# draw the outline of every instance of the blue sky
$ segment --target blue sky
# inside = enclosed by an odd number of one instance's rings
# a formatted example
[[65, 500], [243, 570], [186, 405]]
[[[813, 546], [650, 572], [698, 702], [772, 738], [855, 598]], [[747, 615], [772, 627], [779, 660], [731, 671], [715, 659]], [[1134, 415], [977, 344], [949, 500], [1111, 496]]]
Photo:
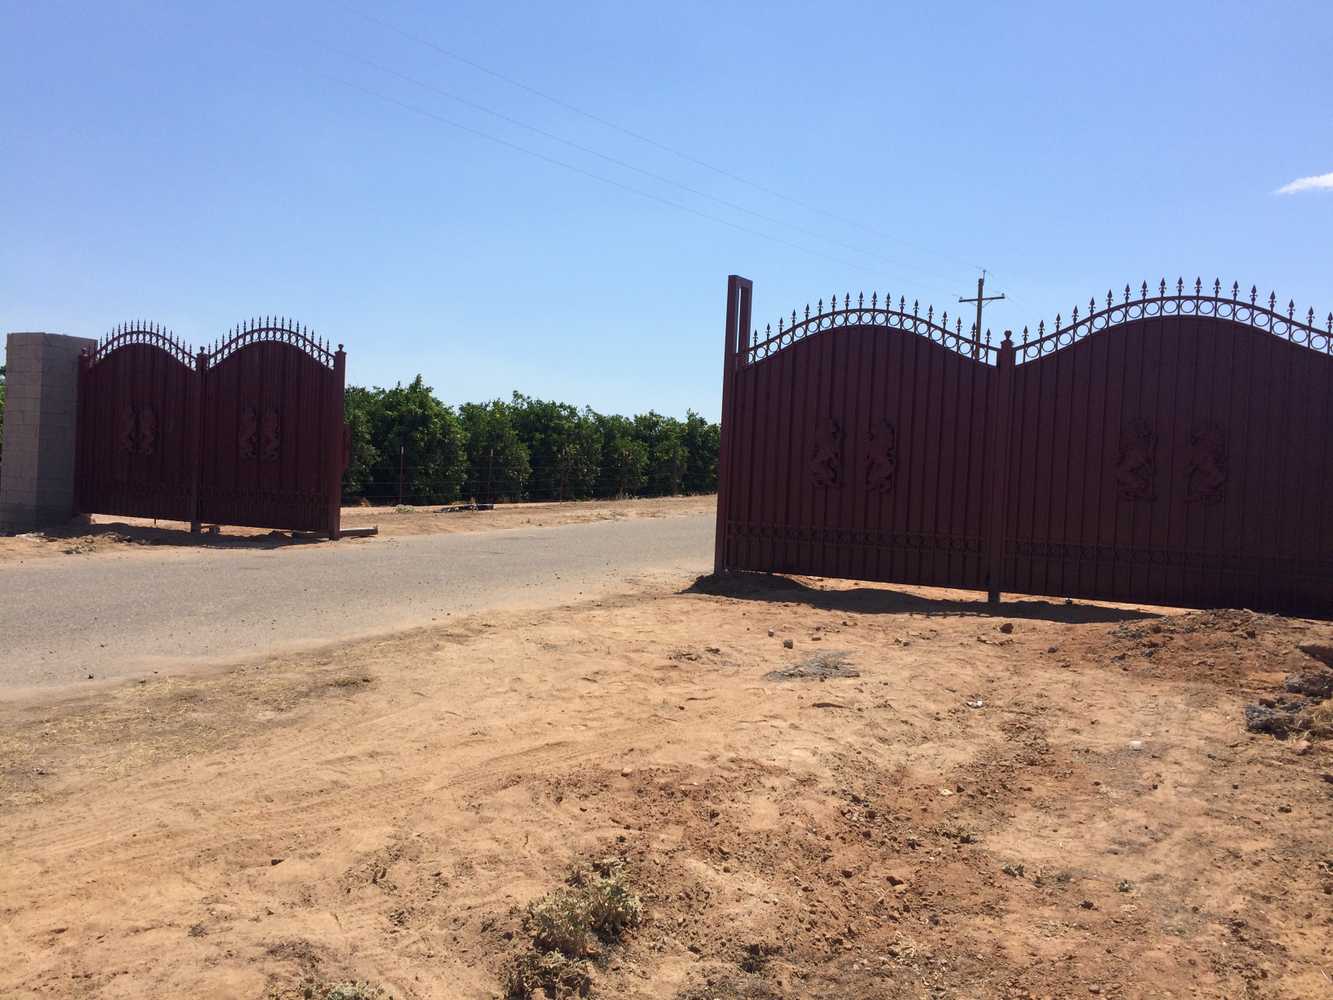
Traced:
[[[421, 372], [446, 401], [506, 397], [512, 389], [615, 411], [718, 412], [725, 277], [733, 271], [754, 279], [757, 324], [835, 291], [884, 289], [955, 311], [984, 264], [1008, 299], [987, 313], [988, 327], [1023, 326], [1130, 282], [1182, 275], [1255, 283], [1324, 314], [1333, 307], [1333, 177], [1279, 195], [1281, 186], [1333, 172], [1333, 6], [1326, 3], [744, 3], [242, 2], [225, 4], [0, 0], [0, 328], [98, 335], [125, 318], [157, 319], [197, 345], [251, 314], [290, 314], [348, 346], [350, 382], [388, 385]], [[536, 156], [439, 121], [441, 117], [531, 151]]]

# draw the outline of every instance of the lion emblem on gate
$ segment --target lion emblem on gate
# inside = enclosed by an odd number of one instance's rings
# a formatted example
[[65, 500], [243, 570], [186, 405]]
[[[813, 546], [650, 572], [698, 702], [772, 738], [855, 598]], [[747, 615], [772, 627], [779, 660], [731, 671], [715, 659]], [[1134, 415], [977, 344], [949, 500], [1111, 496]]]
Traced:
[[1122, 432], [1115, 473], [1119, 496], [1126, 500], [1155, 500], [1156, 459], [1155, 458], [1157, 435], [1147, 420], [1139, 419], [1127, 423]]
[[866, 459], [865, 485], [869, 491], [884, 493], [892, 492], [896, 484], [896, 427], [887, 419], [881, 419], [878, 429], [872, 429], [869, 436], [869, 448]]
[[842, 458], [841, 447], [843, 435], [839, 422], [831, 417], [824, 421], [816, 432], [812, 453], [808, 468], [813, 484], [818, 488], [836, 487], [841, 485], [841, 468]]
[[1225, 430], [1213, 421], [1204, 421], [1195, 425], [1190, 436], [1186, 462], [1187, 502], [1216, 503], [1222, 499], [1227, 478], [1227, 454]]

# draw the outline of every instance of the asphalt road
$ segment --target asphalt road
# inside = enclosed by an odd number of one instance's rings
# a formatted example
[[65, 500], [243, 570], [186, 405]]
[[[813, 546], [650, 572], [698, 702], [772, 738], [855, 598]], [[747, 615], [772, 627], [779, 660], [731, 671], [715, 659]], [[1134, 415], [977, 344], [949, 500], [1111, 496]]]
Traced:
[[194, 550], [43, 559], [0, 568], [0, 694], [13, 695], [33, 689], [142, 675], [178, 673], [197, 663], [218, 662], [384, 632], [496, 607], [538, 606], [614, 592], [636, 578], [663, 573], [686, 575], [707, 572], [712, 563], [713, 517], [692, 515], [477, 533], [375, 539], [264, 550]]

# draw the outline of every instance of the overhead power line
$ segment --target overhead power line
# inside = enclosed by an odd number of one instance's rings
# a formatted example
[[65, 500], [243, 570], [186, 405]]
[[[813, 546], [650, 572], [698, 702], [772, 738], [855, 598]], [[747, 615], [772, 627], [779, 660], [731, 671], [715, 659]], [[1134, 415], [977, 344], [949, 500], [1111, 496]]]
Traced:
[[328, 80], [439, 123], [455, 128], [491, 142], [528, 155], [640, 197], [777, 244], [848, 267], [873, 273], [863, 265], [826, 254], [820, 251], [723, 218], [594, 172], [579, 166], [446, 117], [429, 110], [342, 78], [325, 74], [321, 74]]
[[[862, 221], [788, 195], [764, 184], [707, 161], [688, 152], [606, 118], [443, 46], [429, 38], [406, 29], [349, 3], [342, 3], [343, 7], [363, 20], [521, 90], [586, 119], [777, 199], [865, 231], [881, 239], [892, 241], [899, 240]], [[947, 260], [965, 267], [981, 270], [981, 266], [963, 262], [961, 258], [920, 247], [914, 247], [942, 260]]]
[[791, 229], [805, 236], [820, 240], [932, 281], [944, 279], [920, 271], [913, 265], [885, 256], [874, 250], [848, 243], [715, 195], [655, 171], [640, 166], [522, 120], [371, 59], [333, 46], [325, 46], [331, 51], [346, 59], [357, 61], [377, 71], [394, 77], [419, 88], [599, 159], [735, 211], [769, 223]]

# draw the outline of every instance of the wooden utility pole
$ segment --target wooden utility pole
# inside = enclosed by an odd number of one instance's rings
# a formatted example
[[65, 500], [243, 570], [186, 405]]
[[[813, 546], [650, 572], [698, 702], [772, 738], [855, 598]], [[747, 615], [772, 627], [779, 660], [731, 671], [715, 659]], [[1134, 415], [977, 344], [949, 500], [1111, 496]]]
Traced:
[[988, 297], [984, 295], [985, 270], [984, 269], [978, 279], [976, 298], [959, 298], [959, 303], [976, 303], [976, 322], [974, 332], [974, 337], [979, 343], [982, 339], [983, 333], [982, 323], [983, 307], [985, 303], [1002, 300], [1006, 297], [1003, 293]]

